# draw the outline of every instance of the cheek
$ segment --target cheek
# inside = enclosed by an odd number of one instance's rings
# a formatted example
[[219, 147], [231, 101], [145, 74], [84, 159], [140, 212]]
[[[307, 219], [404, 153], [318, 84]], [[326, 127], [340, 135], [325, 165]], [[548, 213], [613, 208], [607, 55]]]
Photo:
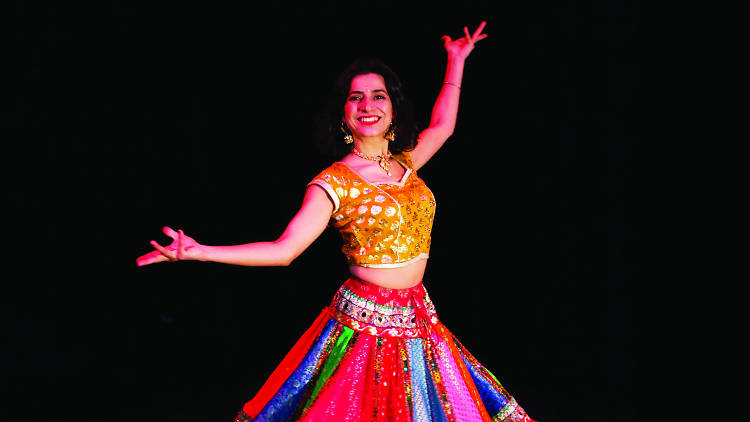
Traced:
[[354, 103], [347, 102], [345, 105], [344, 110], [344, 120], [351, 120], [356, 112], [357, 110], [356, 105], [352, 104]]
[[394, 117], [393, 112], [392, 103], [388, 102], [387, 105], [385, 105], [383, 109], [385, 113], [391, 117]]
[[386, 120], [388, 124], [392, 123], [395, 119], [395, 117], [393, 113], [393, 110], [389, 108], [386, 112]]

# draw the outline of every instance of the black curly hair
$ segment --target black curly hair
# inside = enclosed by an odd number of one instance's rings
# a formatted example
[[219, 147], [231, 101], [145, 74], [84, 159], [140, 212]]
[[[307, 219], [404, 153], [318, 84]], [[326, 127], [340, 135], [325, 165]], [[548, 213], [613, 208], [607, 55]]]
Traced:
[[351, 151], [351, 146], [345, 143], [341, 129], [343, 107], [348, 96], [352, 79], [356, 76], [373, 73], [382, 76], [392, 104], [394, 119], [393, 123], [396, 135], [396, 139], [390, 143], [389, 149], [394, 155], [404, 151], [412, 151], [416, 145], [419, 129], [416, 123], [412, 104], [404, 94], [401, 82], [397, 75], [385, 63], [377, 59], [358, 59], [346, 68], [337, 79], [323, 111], [319, 114], [316, 124], [316, 145], [323, 154], [337, 158], [341, 158]]

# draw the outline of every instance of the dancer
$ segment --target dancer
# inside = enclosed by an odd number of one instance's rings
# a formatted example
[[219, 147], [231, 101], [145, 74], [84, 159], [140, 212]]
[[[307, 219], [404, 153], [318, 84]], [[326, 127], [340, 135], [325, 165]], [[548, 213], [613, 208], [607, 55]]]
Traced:
[[471, 34], [466, 26], [462, 38], [442, 37], [448, 58], [445, 77], [427, 129], [418, 133], [399, 79], [383, 62], [368, 60], [355, 62], [340, 75], [324, 129], [323, 144], [341, 157], [309, 183], [301, 207], [278, 240], [229, 246], [204, 246], [180, 231], [165, 227], [163, 232], [174, 240], [168, 247], [151, 241], [155, 250], [138, 258], [138, 265], [181, 260], [199, 260], [251, 266], [287, 266], [330, 226], [339, 230], [351, 274], [311, 326], [290, 351], [253, 399], [246, 403], [235, 422], [256, 421], [454, 421], [458, 422], [533, 421], [486, 367], [482, 366], [439, 320], [422, 281], [429, 255], [430, 236], [436, 204], [433, 194], [416, 174], [454, 132], [465, 61], [477, 42], [487, 37], [484, 22]]

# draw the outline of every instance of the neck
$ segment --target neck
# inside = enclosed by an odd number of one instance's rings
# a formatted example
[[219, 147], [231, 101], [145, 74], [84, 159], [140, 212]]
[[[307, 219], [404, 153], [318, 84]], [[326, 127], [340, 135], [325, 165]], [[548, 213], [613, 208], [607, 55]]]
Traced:
[[381, 137], [377, 138], [355, 138], [354, 143], [355, 148], [362, 153], [369, 156], [381, 156], [385, 155], [388, 151], [388, 141]]

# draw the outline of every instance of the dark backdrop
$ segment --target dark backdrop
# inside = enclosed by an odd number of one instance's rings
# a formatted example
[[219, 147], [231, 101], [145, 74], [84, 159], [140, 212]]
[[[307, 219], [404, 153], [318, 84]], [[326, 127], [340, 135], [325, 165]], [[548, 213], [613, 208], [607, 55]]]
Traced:
[[246, 268], [191, 262], [136, 268], [135, 257], [149, 251], [149, 239], [169, 242], [160, 232], [163, 224], [182, 229], [205, 244], [226, 244], [275, 239], [298, 208], [307, 182], [330, 162], [312, 147], [312, 119], [337, 74], [356, 57], [379, 57], [399, 74], [425, 125], [443, 78], [445, 59], [441, 35], [461, 36], [464, 24], [472, 29], [486, 19], [488, 36], [468, 58], [456, 133], [420, 174], [434, 192], [438, 203], [430, 262], [425, 280], [442, 320], [503, 383], [535, 419], [543, 421], [635, 421], [635, 346], [639, 334], [634, 319], [635, 282], [640, 278], [640, 190], [637, 115], [639, 105], [639, 3], [627, 1], [490, 2], [464, 0], [452, 5], [438, 2], [289, 2], [259, 5], [236, 2], [18, 2], [8, 7], [7, 85], [2, 120], [5, 149], [7, 231], [11, 248], [3, 304], [3, 396], [13, 403], [0, 409], [4, 421], [16, 414], [58, 420], [230, 421], [329, 300], [346, 275], [337, 233], [328, 232], [288, 268]]

